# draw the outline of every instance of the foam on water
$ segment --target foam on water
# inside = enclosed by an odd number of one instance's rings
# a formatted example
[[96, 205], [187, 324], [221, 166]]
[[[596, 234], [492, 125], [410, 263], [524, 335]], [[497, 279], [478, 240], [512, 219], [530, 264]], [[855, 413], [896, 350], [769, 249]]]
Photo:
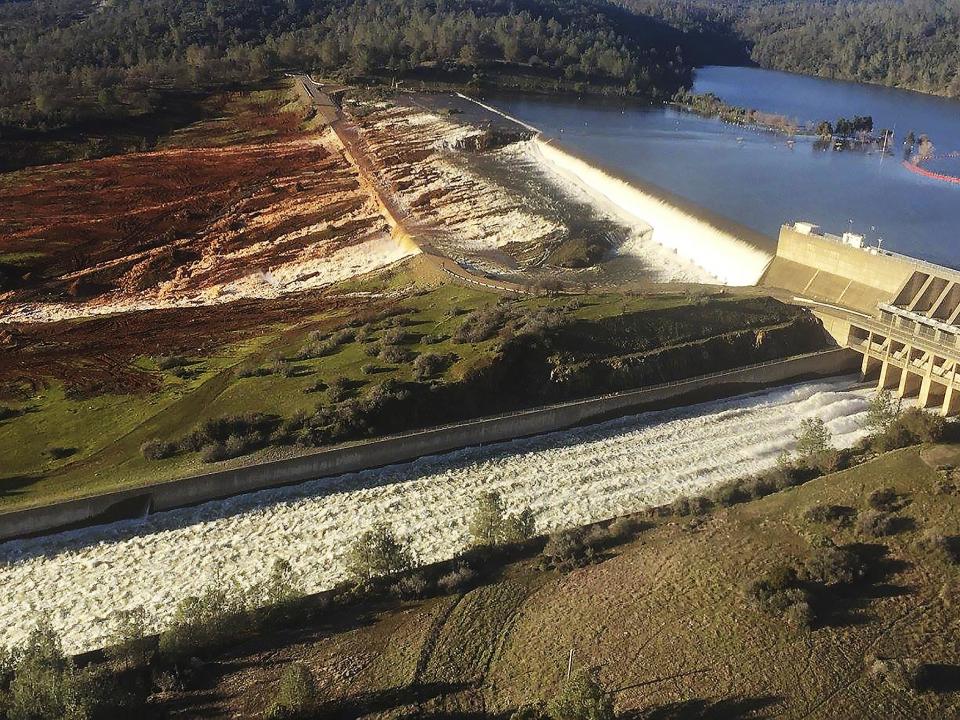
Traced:
[[143, 605], [158, 629], [167, 622], [179, 601], [226, 577], [248, 587], [266, 577], [275, 559], [288, 559], [310, 592], [329, 588], [344, 576], [345, 555], [354, 539], [378, 521], [389, 521], [425, 563], [451, 557], [468, 543], [468, 521], [480, 492], [498, 490], [512, 508], [529, 507], [536, 513], [538, 530], [548, 531], [621, 515], [706, 489], [724, 481], [770, 467], [782, 450], [789, 448], [800, 421], [810, 416], [826, 419], [838, 446], [847, 446], [862, 437], [868, 390], [854, 390], [848, 380], [807, 383], [689, 407], [646, 413], [586, 427], [420, 459], [410, 463], [279, 488], [124, 522], [1, 545], [0, 553], [0, 645], [21, 642], [40, 613], [47, 613], [71, 652], [98, 646], [110, 635], [113, 612]]

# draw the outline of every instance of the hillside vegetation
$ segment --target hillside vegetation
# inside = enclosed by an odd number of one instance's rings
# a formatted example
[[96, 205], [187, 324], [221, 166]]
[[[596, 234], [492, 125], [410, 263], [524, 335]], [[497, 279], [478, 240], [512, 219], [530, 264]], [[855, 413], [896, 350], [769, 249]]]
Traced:
[[45, 129], [146, 115], [166, 108], [172, 94], [193, 93], [223, 84], [256, 82], [287, 68], [336, 73], [348, 77], [372, 75], [399, 79], [422, 67], [468, 68], [494, 77], [503, 68], [584, 83], [584, 88], [609, 86], [610, 91], [669, 96], [689, 78], [690, 68], [676, 54], [677, 32], [657, 23], [628, 14], [597, 0], [560, 0], [415, 2], [354, 0], [343, 4], [322, 0], [203, 2], [199, 0], [150, 0], [132, 3], [96, 3], [89, 0], [24, 1], [0, 3], [0, 129]]
[[831, 78], [875, 83], [960, 98], [960, 49], [956, 41], [960, 31], [960, 6], [940, 0], [843, 0], [784, 2], [777, 0], [688, 0], [678, 3], [655, 0], [622, 0], [623, 5], [658, 18], [696, 38], [701, 45], [710, 49], [707, 62], [729, 62], [723, 41], [739, 40], [754, 62], [764, 67]]
[[[615, 390], [638, 387], [815, 350], [825, 345], [822, 329], [806, 312], [764, 297], [604, 294], [507, 300], [490, 293], [452, 286], [422, 285], [413, 266], [338, 287], [332, 292], [261, 303], [242, 302], [184, 313], [175, 309], [56, 323], [13, 326], [11, 363], [0, 365], [0, 450], [5, 456], [0, 507], [30, 504], [199, 472], [235, 458], [262, 459], [323, 446]], [[355, 289], [368, 293], [391, 292], [390, 300], [345, 300], [339, 293]]]

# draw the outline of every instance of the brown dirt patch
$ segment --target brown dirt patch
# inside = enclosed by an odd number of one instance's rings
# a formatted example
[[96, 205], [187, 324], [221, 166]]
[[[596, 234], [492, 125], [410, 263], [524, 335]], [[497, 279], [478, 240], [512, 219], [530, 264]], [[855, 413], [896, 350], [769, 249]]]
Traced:
[[62, 381], [72, 395], [85, 396], [106, 393], [128, 393], [152, 391], [158, 387], [159, 379], [155, 374], [131, 365], [136, 357], [167, 355], [208, 356], [229, 343], [260, 335], [279, 323], [296, 323], [322, 312], [345, 307], [347, 300], [325, 297], [317, 293], [302, 293], [271, 300], [244, 300], [216, 306], [165, 309], [96, 317], [86, 320], [0, 326], [0, 397], [17, 395], [24, 387], [40, 389], [52, 378]]

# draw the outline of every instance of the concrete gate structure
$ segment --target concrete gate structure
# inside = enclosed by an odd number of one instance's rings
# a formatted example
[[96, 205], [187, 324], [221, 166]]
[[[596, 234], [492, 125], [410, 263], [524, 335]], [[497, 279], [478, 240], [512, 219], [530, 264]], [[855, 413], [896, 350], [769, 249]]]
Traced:
[[960, 272], [951, 269], [865, 245], [862, 236], [849, 233], [839, 236], [822, 232], [818, 226], [806, 222], [782, 226], [776, 254], [760, 284], [785, 289], [795, 294], [795, 301], [809, 305], [839, 345], [856, 350], [863, 356], [861, 369], [864, 379], [876, 380], [878, 388], [893, 390], [899, 397], [916, 397], [921, 407], [938, 409], [944, 416], [960, 415]]

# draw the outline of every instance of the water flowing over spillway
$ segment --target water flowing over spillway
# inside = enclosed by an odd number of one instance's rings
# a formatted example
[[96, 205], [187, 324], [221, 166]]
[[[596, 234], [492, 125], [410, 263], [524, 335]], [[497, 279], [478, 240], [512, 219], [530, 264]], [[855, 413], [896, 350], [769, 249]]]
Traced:
[[604, 208], [612, 211], [628, 223], [641, 224], [650, 228], [654, 241], [674, 251], [681, 257], [694, 263], [722, 283], [737, 286], [753, 285], [757, 283], [771, 259], [769, 254], [698, 217], [621, 179], [617, 178], [563, 150], [553, 143], [536, 136], [530, 143], [547, 168], [584, 189]]
[[109, 637], [113, 612], [143, 606], [158, 629], [168, 621], [179, 601], [227, 578], [247, 588], [268, 575], [275, 559], [288, 559], [310, 592], [328, 588], [344, 577], [344, 559], [353, 540], [379, 520], [390, 523], [424, 563], [449, 558], [467, 546], [469, 519], [481, 491], [498, 490], [512, 508], [532, 508], [540, 533], [616, 516], [660, 504], [772, 466], [781, 450], [790, 447], [800, 420], [809, 416], [825, 419], [838, 446], [847, 446], [862, 437], [868, 390], [852, 389], [850, 379], [797, 385], [689, 407], [646, 413], [596, 425], [422, 459], [409, 463], [264, 491], [146, 518], [40, 538], [6, 543], [0, 547], [0, 645], [21, 642], [42, 612], [48, 615], [71, 652], [96, 647]]

